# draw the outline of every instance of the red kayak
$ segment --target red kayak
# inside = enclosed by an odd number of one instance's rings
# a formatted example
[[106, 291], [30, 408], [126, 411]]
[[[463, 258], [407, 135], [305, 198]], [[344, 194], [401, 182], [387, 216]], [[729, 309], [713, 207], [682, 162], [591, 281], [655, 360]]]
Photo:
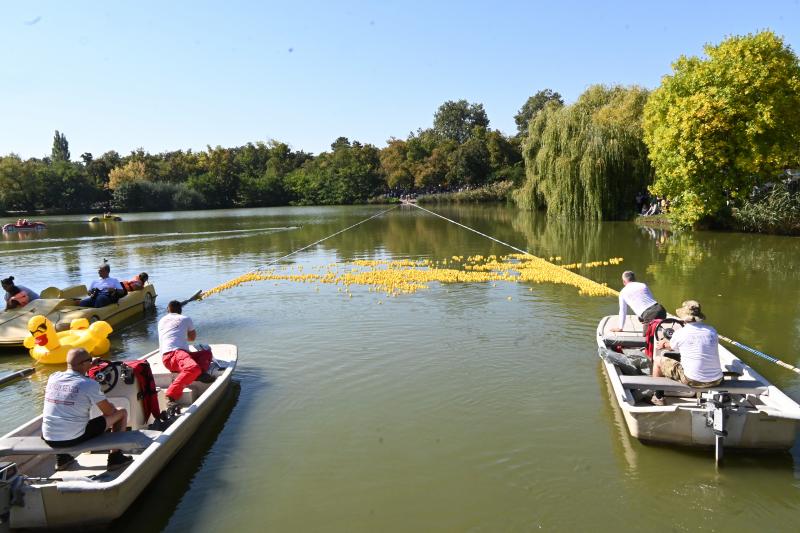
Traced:
[[2, 229], [4, 232], [15, 231], [22, 231], [39, 230], [46, 229], [47, 226], [45, 222], [37, 221], [32, 222], [27, 220], [17, 220], [16, 223], [10, 223], [3, 225]]

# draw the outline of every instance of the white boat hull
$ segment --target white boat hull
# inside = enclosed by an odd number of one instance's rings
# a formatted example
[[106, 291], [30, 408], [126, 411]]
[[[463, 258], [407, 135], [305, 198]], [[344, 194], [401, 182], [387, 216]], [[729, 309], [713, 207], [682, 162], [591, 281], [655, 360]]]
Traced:
[[[50, 474], [39, 483], [35, 482], [26, 485], [24, 491], [24, 506], [11, 506], [10, 527], [15, 528], [67, 527], [105, 524], [122, 515], [172, 458], [196, 432], [202, 423], [217, 406], [228, 388], [237, 359], [236, 347], [231, 345], [211, 345], [215, 358], [227, 365], [214, 382], [207, 386], [197, 383], [191, 385], [205, 390], [162, 432], [156, 436], [152, 443], [138, 453], [131, 454], [135, 461], [118, 473], [104, 473], [106, 454], [82, 454], [79, 458], [81, 472], [54, 472], [52, 466], [54, 461], [53, 456], [7, 456], [0, 461], [16, 461], [22, 473], [30, 476], [39, 473]], [[41, 416], [3, 437], [41, 435]], [[143, 357], [154, 357], [151, 365], [158, 384], [160, 370], [162, 382], [167, 377], [156, 351]], [[101, 474], [97, 479], [91, 480], [82, 475], [88, 470]]]
[[[765, 386], [763, 393], [734, 395], [738, 403], [737, 408], [726, 413], [726, 435], [724, 439], [724, 448], [769, 449], [787, 450], [794, 444], [800, 418], [800, 406], [776, 387], [722, 346], [718, 346], [722, 368], [737, 368], [740, 374], [737, 379], [759, 381]], [[621, 412], [630, 435], [642, 441], [701, 447], [715, 447], [716, 433], [708, 424], [708, 406], [699, 403], [695, 397], [666, 396], [667, 406], [657, 406], [650, 404], [648, 400], [639, 401], [629, 388], [623, 385], [619, 367], [601, 357], [603, 369], [613, 391], [614, 403]], [[611, 326], [616, 323], [616, 318], [609, 316], [600, 321], [597, 332], [598, 347], [603, 348]], [[634, 317], [630, 317], [638, 326], [638, 331], [630, 336], [642, 335], [641, 326]]]

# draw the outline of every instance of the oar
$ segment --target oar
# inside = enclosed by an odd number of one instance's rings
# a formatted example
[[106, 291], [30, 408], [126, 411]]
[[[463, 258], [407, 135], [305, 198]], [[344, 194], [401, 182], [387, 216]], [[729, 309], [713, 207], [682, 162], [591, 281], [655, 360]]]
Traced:
[[189, 303], [198, 300], [202, 297], [203, 291], [204, 290], [199, 290], [195, 293], [189, 298], [181, 302], [181, 306], [184, 306]]
[[12, 372], [1, 377], [0, 378], [0, 385], [6, 384], [12, 381], [29, 375], [35, 372], [35, 368], [31, 367]]
[[727, 337], [718, 334], [719, 338], [735, 346], [745, 350], [768, 361], [776, 364], [794, 372], [800, 374], [800, 368], [795, 367], [776, 358], [760, 351], [740, 343]]

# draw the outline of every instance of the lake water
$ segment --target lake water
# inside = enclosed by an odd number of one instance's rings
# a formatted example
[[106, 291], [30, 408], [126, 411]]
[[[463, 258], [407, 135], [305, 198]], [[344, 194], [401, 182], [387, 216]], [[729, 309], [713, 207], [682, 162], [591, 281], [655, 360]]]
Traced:
[[[427, 290], [392, 298], [353, 285], [350, 298], [333, 285], [269, 281], [242, 285], [186, 307], [198, 329], [200, 342], [237, 343], [240, 357], [235, 386], [215, 417], [114, 527], [124, 531], [489, 531], [650, 529], [655, 530], [796, 530], [800, 501], [800, 449], [778, 454], [727, 454], [725, 468], [716, 471], [711, 452], [647, 445], [631, 439], [612, 402], [596, 353], [594, 333], [599, 317], [617, 312], [617, 299], [581, 297], [573, 287], [508, 283], [433, 285]], [[618, 288], [621, 270], [635, 270], [671, 312], [688, 298], [700, 300], [709, 322], [722, 333], [796, 365], [800, 364], [800, 238], [711, 232], [677, 235], [624, 223], [554, 223], [538, 215], [500, 206], [450, 206], [431, 209], [542, 257], [560, 256], [563, 262], [587, 262], [623, 256], [623, 264], [578, 271], [590, 278]], [[156, 323], [167, 302], [233, 278], [377, 213], [382, 207], [361, 206], [128, 214], [122, 223], [87, 224], [84, 217], [51, 217], [45, 233], [4, 235], [0, 245], [1, 274], [36, 289], [90, 282], [104, 257], [121, 279], [145, 270], [158, 291], [158, 314], [120, 328], [113, 341], [114, 358], [130, 357], [157, 348]], [[431, 259], [509, 253], [504, 247], [416, 209], [403, 206], [284, 261], [308, 269], [358, 259]], [[31, 378], [0, 388], [1, 434], [39, 413], [49, 368], [42, 368]], [[800, 380], [795, 374], [742, 353], [736, 353], [798, 401]], [[0, 372], [32, 365], [26, 353], [0, 353]]]

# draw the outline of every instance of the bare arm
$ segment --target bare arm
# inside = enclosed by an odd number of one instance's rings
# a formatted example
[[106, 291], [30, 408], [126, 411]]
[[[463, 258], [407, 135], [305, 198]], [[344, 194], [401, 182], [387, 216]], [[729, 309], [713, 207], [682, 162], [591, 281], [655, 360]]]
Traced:
[[192, 329], [193, 330], [189, 330], [187, 334], [187, 338], [189, 342], [193, 342], [196, 338], [197, 334], [196, 330]]
[[117, 410], [117, 409], [112, 403], [107, 400], [102, 400], [96, 404], [104, 416], [110, 416], [114, 414]]

